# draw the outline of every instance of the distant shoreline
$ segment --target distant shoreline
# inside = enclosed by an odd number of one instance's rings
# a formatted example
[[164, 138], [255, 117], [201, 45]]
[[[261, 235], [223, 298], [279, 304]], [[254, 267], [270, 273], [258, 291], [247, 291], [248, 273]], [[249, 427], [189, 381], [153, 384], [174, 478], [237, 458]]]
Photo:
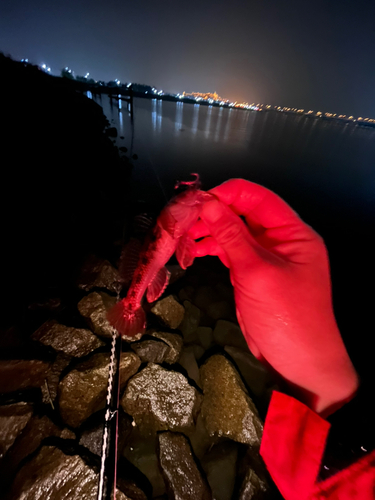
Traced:
[[168, 94], [161, 95], [134, 91], [129, 91], [129, 89], [122, 87], [117, 87], [99, 86], [96, 84], [86, 84], [82, 82], [76, 82], [85, 87], [85, 91], [89, 91], [94, 95], [100, 95], [102, 94], [111, 96], [137, 97], [151, 100], [155, 99], [164, 101], [177, 102], [181, 102], [185, 104], [198, 104], [201, 106], [233, 109], [257, 113], [264, 112], [283, 113], [289, 115], [302, 116], [314, 119], [321, 119], [326, 121], [330, 121], [347, 124], [352, 124], [356, 126], [368, 128], [375, 128], [375, 123], [368, 122], [335, 117], [328, 117], [323, 114], [318, 116], [315, 114], [301, 113], [297, 111], [288, 111], [269, 108], [261, 108], [258, 110], [254, 110], [241, 107], [233, 107], [228, 104], [212, 103], [202, 100], [198, 103], [193, 99], [187, 97], [181, 98]]

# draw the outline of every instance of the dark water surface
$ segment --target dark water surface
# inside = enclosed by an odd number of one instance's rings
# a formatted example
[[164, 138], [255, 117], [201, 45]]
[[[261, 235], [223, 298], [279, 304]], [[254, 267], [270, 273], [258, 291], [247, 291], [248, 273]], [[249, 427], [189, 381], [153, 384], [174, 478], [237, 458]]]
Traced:
[[[322, 235], [329, 251], [332, 275], [334, 308], [339, 325], [354, 361], [361, 372], [370, 371], [371, 358], [368, 347], [374, 332], [373, 310], [374, 270], [375, 173], [375, 129], [360, 128], [352, 124], [337, 123], [308, 117], [271, 112], [252, 112], [154, 100], [134, 99], [134, 131], [132, 152], [138, 155], [133, 174], [133, 199], [151, 200], [160, 205], [173, 195], [173, 187], [176, 180], [189, 179], [190, 172], [199, 172], [204, 189], [208, 189], [230, 178], [241, 177], [261, 184], [274, 191], [291, 205], [303, 219]], [[131, 148], [132, 134], [129, 115], [125, 109], [119, 110], [115, 101], [111, 108], [108, 96], [103, 96], [98, 102], [111, 122], [126, 139], [117, 139], [117, 145]]]

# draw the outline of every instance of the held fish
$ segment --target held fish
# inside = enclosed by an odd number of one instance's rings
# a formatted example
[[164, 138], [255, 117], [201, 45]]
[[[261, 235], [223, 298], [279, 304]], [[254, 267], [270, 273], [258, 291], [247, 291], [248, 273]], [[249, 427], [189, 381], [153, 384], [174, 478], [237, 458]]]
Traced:
[[213, 198], [210, 194], [199, 189], [200, 184], [198, 174], [191, 174], [197, 177], [194, 181], [178, 183], [176, 187], [180, 185], [186, 185], [188, 189], [172, 199], [161, 212], [152, 231], [142, 250], [126, 297], [120, 301], [108, 312], [107, 317], [111, 325], [117, 330], [124, 340], [138, 340], [144, 332], [146, 327], [146, 316], [141, 304], [145, 293], [148, 302], [152, 302], [158, 299], [168, 285], [170, 272], [164, 267], [174, 253], [181, 267], [185, 269], [193, 263], [194, 258], [190, 250], [194, 244], [194, 240], [187, 234], [189, 230], [198, 220], [203, 204]]

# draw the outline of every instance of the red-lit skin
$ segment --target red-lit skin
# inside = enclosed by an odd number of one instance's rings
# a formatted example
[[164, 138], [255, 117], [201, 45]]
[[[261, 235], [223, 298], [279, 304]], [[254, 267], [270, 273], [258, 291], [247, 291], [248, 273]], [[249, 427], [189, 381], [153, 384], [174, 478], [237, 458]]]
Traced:
[[[234, 291], [238, 320], [250, 349], [258, 359], [272, 366], [288, 385], [290, 393], [324, 418], [353, 397], [358, 387], [358, 377], [348, 355], [337, 326], [332, 307], [330, 273], [327, 251], [322, 239], [312, 228], [305, 224], [289, 206], [274, 193], [259, 185], [240, 179], [233, 179], [209, 191], [217, 198], [205, 203], [198, 222], [188, 233], [195, 239], [205, 237], [195, 245], [194, 256], [217, 255], [229, 269]], [[245, 216], [246, 224], [239, 216]]]

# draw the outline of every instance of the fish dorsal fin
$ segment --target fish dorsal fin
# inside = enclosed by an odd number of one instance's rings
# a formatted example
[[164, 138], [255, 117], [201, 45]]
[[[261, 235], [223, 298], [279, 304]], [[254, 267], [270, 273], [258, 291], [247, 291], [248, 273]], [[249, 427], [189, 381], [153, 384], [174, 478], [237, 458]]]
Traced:
[[119, 268], [119, 272], [122, 279], [125, 284], [129, 284], [131, 282], [132, 278], [137, 266], [142, 246], [142, 243], [136, 238], [131, 238], [129, 242], [123, 247], [120, 259]]
[[162, 294], [166, 288], [169, 282], [170, 272], [165, 268], [167, 267], [162, 267], [158, 272], [153, 280], [149, 285], [147, 289], [147, 294], [146, 296], [149, 303], [153, 302], [159, 298]]
[[192, 250], [195, 244], [194, 240], [187, 234], [186, 234], [180, 238], [176, 250], [176, 257], [182, 269], [185, 269], [190, 266], [193, 262], [195, 258], [193, 254], [192, 255]]

